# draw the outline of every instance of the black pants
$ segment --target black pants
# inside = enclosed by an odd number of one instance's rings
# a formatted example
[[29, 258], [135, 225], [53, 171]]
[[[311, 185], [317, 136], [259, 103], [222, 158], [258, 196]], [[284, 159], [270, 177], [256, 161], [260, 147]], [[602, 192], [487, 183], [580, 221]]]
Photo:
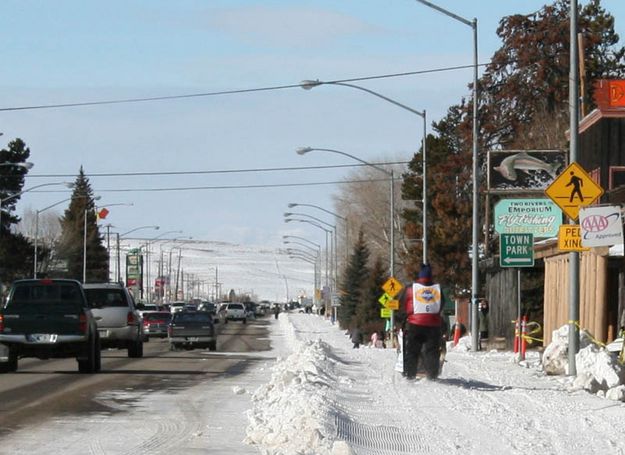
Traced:
[[442, 340], [441, 326], [434, 327], [422, 326], [407, 323], [404, 335], [404, 372], [405, 376], [410, 378], [416, 376], [418, 370], [423, 370], [428, 378], [432, 379], [438, 376], [440, 365], [440, 348]]

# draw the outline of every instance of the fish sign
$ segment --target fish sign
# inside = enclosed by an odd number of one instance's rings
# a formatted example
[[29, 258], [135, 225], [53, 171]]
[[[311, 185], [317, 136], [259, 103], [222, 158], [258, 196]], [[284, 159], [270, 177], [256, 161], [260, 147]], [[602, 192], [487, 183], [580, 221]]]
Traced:
[[565, 166], [566, 160], [566, 154], [561, 151], [518, 151], [490, 151], [488, 155], [489, 191], [498, 192], [513, 190], [543, 191], [557, 176], [559, 170]]
[[534, 267], [533, 234], [500, 234], [500, 267]]
[[561, 208], [563, 212], [573, 220], [577, 220], [580, 208], [581, 207], [593, 204], [604, 192], [603, 188], [594, 181], [578, 163], [573, 162], [561, 173], [545, 191], [545, 194], [550, 198]]

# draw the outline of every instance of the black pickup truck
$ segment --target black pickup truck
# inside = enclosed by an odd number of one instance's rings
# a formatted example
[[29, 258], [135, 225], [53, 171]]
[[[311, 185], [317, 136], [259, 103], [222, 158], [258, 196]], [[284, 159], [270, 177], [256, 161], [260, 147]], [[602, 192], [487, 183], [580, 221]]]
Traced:
[[213, 315], [207, 312], [199, 311], [181, 311], [173, 314], [171, 321], [168, 328], [168, 337], [170, 349], [174, 351], [179, 348], [183, 348], [188, 350], [196, 348], [207, 348], [212, 351], [216, 351], [217, 343], [215, 329], [213, 319]]
[[42, 279], [38, 280], [18, 280], [13, 283], [6, 302], [0, 309], [0, 343], [8, 349], [7, 362], [0, 363], [0, 369], [11, 372], [17, 370], [19, 358], [32, 357], [43, 359], [76, 357], [78, 364], [78, 370], [82, 373], [95, 373], [100, 371], [101, 361], [100, 342], [95, 319], [90, 310], [80, 282], [66, 279]]

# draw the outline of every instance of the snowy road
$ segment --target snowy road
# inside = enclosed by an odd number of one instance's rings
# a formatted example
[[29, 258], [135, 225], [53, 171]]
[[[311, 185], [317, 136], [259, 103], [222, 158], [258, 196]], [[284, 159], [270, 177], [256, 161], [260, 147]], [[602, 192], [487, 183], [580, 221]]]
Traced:
[[[269, 320], [271, 350], [252, 353], [256, 367], [236, 376], [215, 378], [178, 390], [111, 390], [96, 397], [108, 412], [61, 416], [2, 438], [0, 454], [238, 454], [253, 453], [293, 455], [472, 454], [480, 455], [519, 454], [625, 454], [625, 435], [622, 430], [625, 405], [580, 391], [569, 392], [571, 378], [542, 375], [536, 354], [523, 366], [518, 365], [510, 352], [449, 351], [441, 379], [408, 383], [394, 369], [396, 357], [392, 349], [352, 348], [344, 333], [320, 317], [304, 314], [281, 314], [279, 321]], [[225, 357], [244, 353], [220, 352]]]

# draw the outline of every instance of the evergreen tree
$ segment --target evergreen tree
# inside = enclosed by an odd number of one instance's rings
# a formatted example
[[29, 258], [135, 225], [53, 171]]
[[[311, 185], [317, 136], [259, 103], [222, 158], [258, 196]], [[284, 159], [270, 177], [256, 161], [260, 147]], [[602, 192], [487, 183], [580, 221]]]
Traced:
[[22, 140], [18, 138], [10, 142], [7, 148], [0, 151], [0, 175], [0, 279], [5, 285], [18, 278], [31, 277], [33, 257], [33, 248], [28, 239], [21, 234], [11, 233], [11, 227], [20, 221], [13, 213], [20, 198], [19, 193], [24, 190], [24, 178], [28, 171], [27, 167], [16, 165], [8, 165], [8, 163], [24, 163], [30, 157], [30, 151]]
[[74, 184], [74, 189], [70, 204], [61, 221], [62, 233], [58, 248], [58, 257], [67, 263], [67, 277], [83, 281], [83, 271], [85, 231], [86, 224], [86, 282], [93, 282], [108, 281], [109, 276], [108, 253], [103, 243], [103, 236], [100, 232], [97, 222], [93, 192], [81, 166], [79, 174]]
[[342, 294], [340, 298], [340, 304], [338, 315], [339, 323], [342, 328], [352, 328], [355, 324], [355, 315], [358, 307], [363, 298], [363, 294], [364, 285], [369, 274], [368, 266], [369, 252], [361, 230], [357, 241], [354, 246], [354, 251], [350, 257], [348, 265], [345, 270], [344, 282], [342, 286]]
[[362, 329], [364, 333], [370, 334], [377, 331], [384, 330], [384, 321], [380, 315], [381, 306], [378, 300], [383, 292], [382, 286], [388, 277], [387, 271], [381, 258], [377, 257], [372, 266], [369, 274], [364, 284], [361, 301], [356, 309], [355, 318], [355, 324]]

